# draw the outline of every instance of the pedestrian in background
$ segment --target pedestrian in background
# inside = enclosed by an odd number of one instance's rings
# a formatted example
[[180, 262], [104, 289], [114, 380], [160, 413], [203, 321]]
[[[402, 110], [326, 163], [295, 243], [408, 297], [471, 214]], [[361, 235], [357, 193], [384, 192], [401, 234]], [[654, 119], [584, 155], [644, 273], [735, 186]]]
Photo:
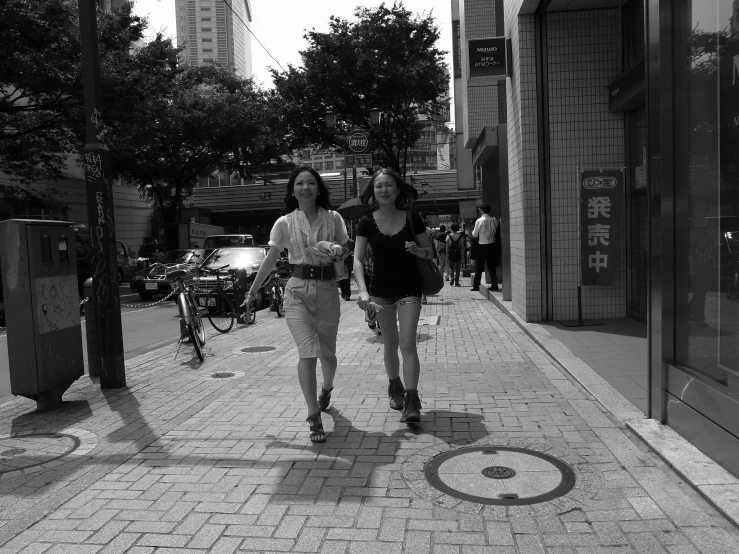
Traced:
[[446, 243], [447, 249], [447, 254], [449, 266], [449, 272], [451, 276], [451, 286], [461, 286], [459, 280], [464, 253], [464, 245], [465, 237], [459, 232], [459, 225], [456, 223], [451, 223], [451, 231], [447, 237]]
[[[339, 290], [334, 275], [333, 258], [344, 258], [350, 254], [345, 246], [349, 239], [343, 218], [331, 208], [328, 190], [319, 174], [313, 168], [299, 167], [292, 172], [287, 183], [286, 214], [278, 219], [272, 228], [269, 243], [271, 247], [260, 267], [245, 300], [246, 305], [251, 305], [264, 281], [275, 266], [283, 249], [287, 248], [289, 261], [293, 266], [293, 273], [285, 288], [284, 309], [287, 325], [299, 351], [298, 378], [308, 409], [307, 421], [310, 427], [310, 441], [325, 442], [325, 435], [320, 413], [329, 406], [337, 364], [335, 349], [340, 316]], [[317, 399], [316, 368], [320, 358], [323, 377], [322, 391]], [[331, 254], [323, 254], [322, 249], [328, 243]]]
[[440, 272], [445, 276], [445, 280], [450, 281], [449, 272], [447, 266], [447, 237], [446, 226], [442, 224], [436, 237], [435, 245], [438, 257], [438, 264]]
[[472, 235], [473, 237], [478, 239], [478, 247], [475, 272], [473, 283], [472, 291], [478, 291], [481, 283], [482, 274], [486, 265], [491, 276], [492, 282], [488, 289], [492, 291], [498, 290], [497, 277], [496, 268], [498, 264], [499, 254], [499, 249], [496, 243], [496, 232], [498, 225], [498, 221], [493, 217], [488, 214], [491, 210], [491, 204], [484, 202], [477, 206], [482, 212], [481, 217], [476, 220]]
[[[433, 249], [422, 218], [409, 210], [418, 195], [417, 191], [395, 172], [388, 169], [381, 169], [374, 174], [362, 198], [372, 211], [360, 220], [356, 238], [354, 271], [359, 293], [358, 305], [364, 310], [371, 301], [382, 306], [379, 318], [383, 333], [385, 367], [389, 380], [388, 392], [391, 409], [402, 410], [402, 421], [411, 423], [420, 421], [421, 404], [418, 392], [420, 365], [416, 343], [416, 336], [421, 307], [421, 279], [416, 258], [432, 259]], [[374, 270], [370, 287], [366, 285], [363, 266], [368, 243], [372, 247]], [[400, 375], [400, 362], [398, 351], [402, 354], [404, 387]]]

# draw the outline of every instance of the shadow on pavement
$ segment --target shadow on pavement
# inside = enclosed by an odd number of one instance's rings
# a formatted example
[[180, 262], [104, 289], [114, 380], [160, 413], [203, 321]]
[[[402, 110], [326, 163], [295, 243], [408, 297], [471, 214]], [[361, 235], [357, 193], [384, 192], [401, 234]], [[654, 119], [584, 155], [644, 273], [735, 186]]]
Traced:
[[[35, 410], [21, 414], [13, 419], [11, 425], [11, 435], [21, 434], [42, 433], [53, 434], [78, 424], [92, 417], [93, 413], [88, 400], [73, 400], [71, 401], [63, 401], [61, 406], [51, 411], [39, 412]], [[49, 417], [49, 413], [53, 413], [53, 417]]]

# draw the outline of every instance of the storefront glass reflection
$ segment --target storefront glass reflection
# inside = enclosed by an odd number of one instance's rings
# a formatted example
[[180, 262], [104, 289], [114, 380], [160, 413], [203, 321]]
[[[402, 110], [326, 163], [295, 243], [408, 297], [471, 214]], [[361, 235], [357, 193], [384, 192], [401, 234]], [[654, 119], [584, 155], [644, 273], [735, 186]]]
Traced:
[[678, 55], [687, 54], [683, 71], [678, 72], [678, 86], [685, 97], [686, 111], [678, 117], [677, 124], [682, 127], [682, 149], [686, 154], [677, 162], [683, 165], [679, 176], [687, 205], [680, 202], [676, 205], [677, 268], [684, 273], [677, 276], [677, 303], [676, 356], [678, 363], [691, 367], [717, 383], [739, 393], [739, 66], [739, 2], [727, 0], [683, 0], [685, 18], [683, 28], [688, 52], [678, 50]]

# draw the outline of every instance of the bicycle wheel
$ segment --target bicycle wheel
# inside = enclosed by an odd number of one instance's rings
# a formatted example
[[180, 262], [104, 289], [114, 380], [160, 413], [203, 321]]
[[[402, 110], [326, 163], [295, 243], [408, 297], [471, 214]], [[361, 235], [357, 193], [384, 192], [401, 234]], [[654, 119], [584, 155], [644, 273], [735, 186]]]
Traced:
[[199, 308], [191, 293], [188, 293], [188, 300], [194, 329], [199, 340], [201, 345], [205, 345], [205, 333], [202, 319]]
[[206, 298], [207, 314], [208, 319], [213, 327], [218, 331], [222, 333], [228, 333], [234, 325], [234, 309], [232, 303], [222, 290], [216, 289], [209, 292]]
[[202, 363], [204, 358], [201, 345], [195, 331], [192, 322], [187, 325], [188, 332], [194, 348], [197, 356]]
[[276, 312], [278, 317], [284, 317], [284, 299], [281, 285], [275, 288], [275, 294]]

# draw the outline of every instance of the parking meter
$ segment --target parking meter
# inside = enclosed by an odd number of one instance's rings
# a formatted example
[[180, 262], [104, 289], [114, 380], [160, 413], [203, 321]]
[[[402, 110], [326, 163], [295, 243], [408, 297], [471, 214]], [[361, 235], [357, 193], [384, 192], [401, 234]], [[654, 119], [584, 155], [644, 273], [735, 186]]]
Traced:
[[64, 391], [84, 373], [74, 229], [72, 222], [11, 219], [0, 223], [0, 254], [5, 305], [11, 392], [37, 401], [38, 409], [48, 409], [59, 405]]

